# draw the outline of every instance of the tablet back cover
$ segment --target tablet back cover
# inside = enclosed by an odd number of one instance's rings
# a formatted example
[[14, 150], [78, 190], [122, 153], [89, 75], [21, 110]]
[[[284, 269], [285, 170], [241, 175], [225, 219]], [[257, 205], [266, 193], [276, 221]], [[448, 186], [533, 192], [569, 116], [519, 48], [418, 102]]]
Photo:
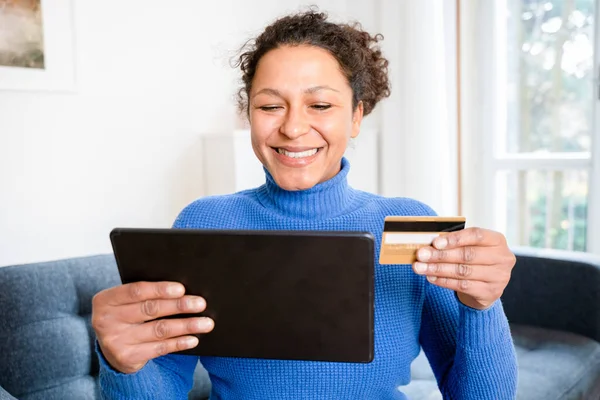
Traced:
[[[345, 362], [372, 362], [374, 346], [374, 241], [370, 233], [352, 232], [275, 231], [236, 231], [116, 228], [110, 235], [122, 282], [149, 281], [179, 281], [185, 286], [187, 294], [198, 295], [206, 298], [207, 310], [199, 314], [215, 319], [215, 328], [211, 333], [199, 335], [199, 346], [179, 353], [187, 354], [232, 357]], [[177, 317], [189, 317], [195, 314], [185, 314]]]

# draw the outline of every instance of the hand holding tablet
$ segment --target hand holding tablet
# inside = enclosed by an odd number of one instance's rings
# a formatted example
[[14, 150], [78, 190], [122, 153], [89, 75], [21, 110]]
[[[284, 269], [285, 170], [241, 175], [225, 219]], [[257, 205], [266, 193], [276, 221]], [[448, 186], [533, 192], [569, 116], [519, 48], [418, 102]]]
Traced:
[[139, 370], [151, 359], [173, 352], [195, 347], [198, 343], [198, 339], [191, 335], [210, 332], [215, 324], [211, 319], [203, 317], [171, 319], [156, 319], [172, 315], [203, 312], [206, 306], [205, 300], [200, 297], [185, 295], [185, 289], [182, 284], [174, 282], [136, 282], [122, 285], [99, 292], [93, 299], [92, 325], [96, 333], [101, 351], [108, 363], [115, 369], [123, 373], [133, 373]]

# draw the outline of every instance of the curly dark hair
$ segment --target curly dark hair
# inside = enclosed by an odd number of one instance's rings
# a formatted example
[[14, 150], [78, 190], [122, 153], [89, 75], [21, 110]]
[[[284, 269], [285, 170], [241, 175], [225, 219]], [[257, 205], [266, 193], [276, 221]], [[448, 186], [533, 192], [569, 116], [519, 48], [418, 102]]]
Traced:
[[327, 14], [312, 8], [307, 11], [280, 18], [265, 28], [264, 32], [254, 39], [249, 40], [240, 50], [241, 54], [233, 66], [240, 67], [242, 74], [242, 86], [238, 92], [238, 101], [239, 111], [249, 113], [248, 101], [259, 60], [268, 52], [281, 46], [311, 45], [325, 49], [337, 59], [353, 93], [353, 110], [362, 100], [364, 109], [364, 115], [368, 115], [379, 101], [390, 95], [390, 83], [388, 77], [388, 60], [384, 58], [377, 43], [384, 38], [381, 34], [371, 35], [363, 30], [359, 23], [345, 24], [338, 24], [327, 21]]

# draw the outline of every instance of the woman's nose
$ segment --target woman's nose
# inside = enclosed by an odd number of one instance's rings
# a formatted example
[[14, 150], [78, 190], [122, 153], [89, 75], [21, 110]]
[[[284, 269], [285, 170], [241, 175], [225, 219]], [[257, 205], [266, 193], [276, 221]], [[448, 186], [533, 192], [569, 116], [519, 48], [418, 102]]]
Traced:
[[308, 119], [303, 110], [299, 109], [294, 109], [290, 108], [280, 128], [280, 132], [289, 138], [294, 139], [299, 137], [307, 133], [310, 129], [310, 125]]

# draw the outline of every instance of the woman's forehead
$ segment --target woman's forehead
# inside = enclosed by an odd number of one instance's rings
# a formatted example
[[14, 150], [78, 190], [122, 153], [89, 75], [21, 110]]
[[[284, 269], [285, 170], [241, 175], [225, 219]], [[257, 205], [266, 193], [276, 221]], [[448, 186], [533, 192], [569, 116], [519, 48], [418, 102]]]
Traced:
[[266, 53], [258, 64], [253, 84], [253, 92], [257, 93], [267, 88], [281, 91], [285, 88], [294, 88], [314, 92], [325, 89], [341, 92], [349, 87], [338, 62], [328, 51], [314, 46], [304, 45], [300, 46], [283, 46]]

